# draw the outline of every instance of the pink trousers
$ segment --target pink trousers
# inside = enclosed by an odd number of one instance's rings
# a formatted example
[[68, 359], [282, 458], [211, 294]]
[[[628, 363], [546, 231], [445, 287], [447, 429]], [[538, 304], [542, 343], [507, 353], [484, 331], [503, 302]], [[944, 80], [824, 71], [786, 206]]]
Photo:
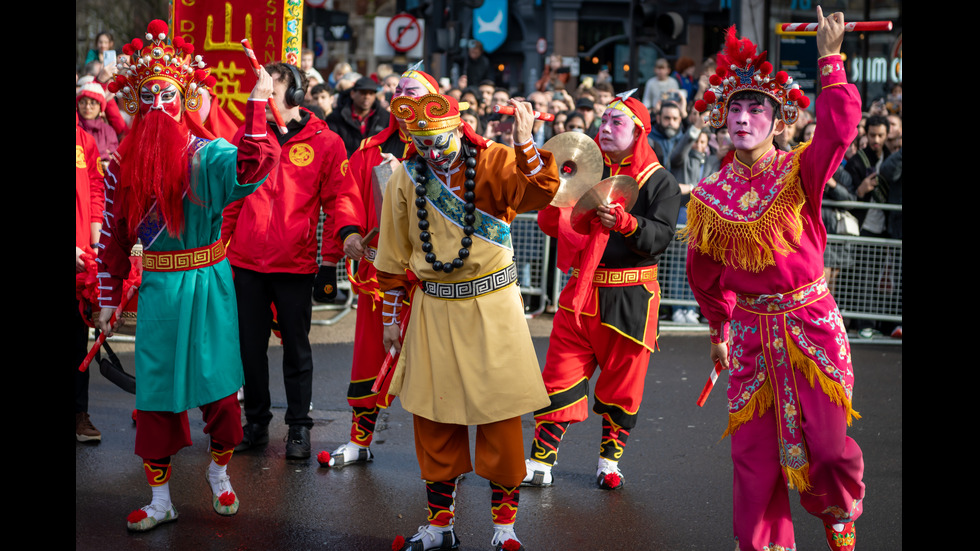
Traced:
[[[796, 549], [787, 485], [779, 459], [779, 444], [774, 410], [770, 407], [763, 416], [744, 423], [731, 436], [734, 471], [734, 505], [733, 512], [734, 532], [739, 551], [760, 550], [778, 545], [788, 550]], [[862, 480], [864, 466], [862, 453], [855, 441], [846, 436], [845, 409], [836, 405], [821, 391], [820, 384], [811, 389], [800, 374], [794, 370], [800, 381], [798, 396], [803, 414], [802, 427], [809, 454], [809, 478], [813, 488], [800, 494], [801, 503], [806, 510], [826, 523], [854, 521], [861, 515], [865, 487]]]

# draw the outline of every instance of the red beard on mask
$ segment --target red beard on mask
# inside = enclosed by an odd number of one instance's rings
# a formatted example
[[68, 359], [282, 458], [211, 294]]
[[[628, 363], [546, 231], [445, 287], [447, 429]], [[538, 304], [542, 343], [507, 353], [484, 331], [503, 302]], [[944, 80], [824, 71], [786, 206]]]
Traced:
[[[183, 196], [187, 185], [188, 165], [188, 143], [189, 131], [186, 123], [177, 121], [163, 111], [153, 110], [137, 120], [132, 130], [119, 147], [121, 179], [123, 186], [130, 189], [126, 206], [127, 223], [131, 232], [134, 233], [155, 199], [170, 236], [178, 236], [184, 228]], [[193, 201], [193, 192], [189, 192]]]

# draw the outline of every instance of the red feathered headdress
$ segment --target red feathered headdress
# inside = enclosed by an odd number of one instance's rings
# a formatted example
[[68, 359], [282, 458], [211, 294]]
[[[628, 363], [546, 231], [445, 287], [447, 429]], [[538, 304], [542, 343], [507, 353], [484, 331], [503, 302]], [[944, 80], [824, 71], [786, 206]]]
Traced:
[[718, 53], [718, 70], [708, 79], [712, 87], [704, 93], [703, 99], [696, 101], [694, 106], [696, 110], [702, 113], [709, 111], [708, 122], [715, 128], [725, 127], [727, 121], [728, 103], [733, 95], [742, 91], [757, 91], [770, 97], [780, 106], [782, 119], [787, 125], [796, 122], [798, 115], [798, 108], [806, 109], [810, 102], [790, 76], [782, 70], [773, 75], [773, 65], [766, 60], [767, 52], [756, 55], [757, 46], [746, 38], [738, 39], [736, 28], [733, 24], [728, 30], [726, 36], [725, 51]]

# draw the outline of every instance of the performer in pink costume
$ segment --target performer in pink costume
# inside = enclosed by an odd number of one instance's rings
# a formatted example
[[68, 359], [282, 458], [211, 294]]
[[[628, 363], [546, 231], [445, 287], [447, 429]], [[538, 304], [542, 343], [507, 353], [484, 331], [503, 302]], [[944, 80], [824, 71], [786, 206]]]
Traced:
[[695, 103], [698, 111], [708, 111], [714, 128], [727, 126], [736, 149], [733, 160], [694, 189], [688, 211], [688, 279], [710, 326], [711, 358], [729, 369], [729, 421], [734, 467], [734, 530], [737, 550], [796, 550], [787, 487], [800, 490], [802, 506], [825, 523], [828, 542], [833, 550], [854, 549], [854, 522], [861, 514], [864, 494], [862, 453], [845, 429], [858, 414], [852, 407], [853, 373], [845, 327], [822, 274], [826, 232], [820, 214], [822, 191], [854, 137], [861, 114], [858, 91], [848, 83], [840, 53], [844, 29], [843, 14], [835, 13], [825, 19], [819, 7], [817, 42], [822, 90], [815, 109], [820, 123], [812, 141], [788, 153], [773, 148], [773, 137], [794, 121], [810, 102], [783, 72], [773, 75], [771, 66], [748, 39], [738, 40], [732, 27], [705, 100]]

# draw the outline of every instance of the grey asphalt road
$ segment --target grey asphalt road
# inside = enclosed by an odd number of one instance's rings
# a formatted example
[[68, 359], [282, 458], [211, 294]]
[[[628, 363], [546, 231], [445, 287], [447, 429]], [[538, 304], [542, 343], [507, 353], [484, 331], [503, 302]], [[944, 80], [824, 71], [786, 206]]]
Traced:
[[[320, 468], [316, 461], [285, 461], [284, 455], [286, 428], [282, 421], [286, 405], [281, 376], [281, 348], [270, 348], [271, 388], [275, 417], [269, 446], [262, 450], [234, 454], [228, 471], [242, 504], [237, 517], [220, 517], [212, 511], [204, 474], [208, 464], [207, 443], [199, 413], [190, 412], [194, 445], [176, 455], [170, 489], [181, 518], [144, 535], [127, 533], [124, 520], [129, 512], [149, 502], [150, 494], [139, 460], [133, 453], [135, 430], [130, 418], [135, 399], [93, 373], [89, 409], [104, 438], [99, 445], [76, 444], [76, 549], [83, 550], [306, 550], [388, 551], [395, 535], [412, 535], [425, 520], [425, 496], [414, 453], [411, 417], [397, 404], [382, 413], [373, 447], [375, 462], [336, 470]], [[528, 551], [733, 550], [731, 527], [732, 475], [729, 441], [720, 439], [726, 423], [724, 396], [725, 374], [704, 409], [694, 404], [709, 370], [706, 335], [661, 334], [660, 351], [652, 356], [638, 426], [633, 430], [621, 465], [627, 484], [620, 492], [604, 492], [594, 486], [600, 429], [598, 417], [570, 427], [562, 446], [554, 487], [543, 489], [522, 488], [517, 530]], [[852, 347], [856, 375], [855, 406], [862, 416], [849, 431], [864, 451], [867, 492], [864, 515], [856, 525], [860, 550], [902, 550], [902, 346], [863, 344]], [[353, 315], [336, 326], [314, 328], [315, 356], [313, 452], [333, 449], [348, 439], [350, 416], [345, 397], [352, 349]], [[490, 490], [487, 481], [471, 473], [459, 484], [456, 528], [464, 551], [491, 550]], [[798, 549], [826, 549], [821, 523], [808, 515], [792, 494]], [[537, 353], [543, 365], [550, 319], [545, 315], [531, 322]], [[533, 418], [524, 416], [526, 446], [533, 432]], [[126, 368], [132, 370], [132, 353], [119, 353]]]

